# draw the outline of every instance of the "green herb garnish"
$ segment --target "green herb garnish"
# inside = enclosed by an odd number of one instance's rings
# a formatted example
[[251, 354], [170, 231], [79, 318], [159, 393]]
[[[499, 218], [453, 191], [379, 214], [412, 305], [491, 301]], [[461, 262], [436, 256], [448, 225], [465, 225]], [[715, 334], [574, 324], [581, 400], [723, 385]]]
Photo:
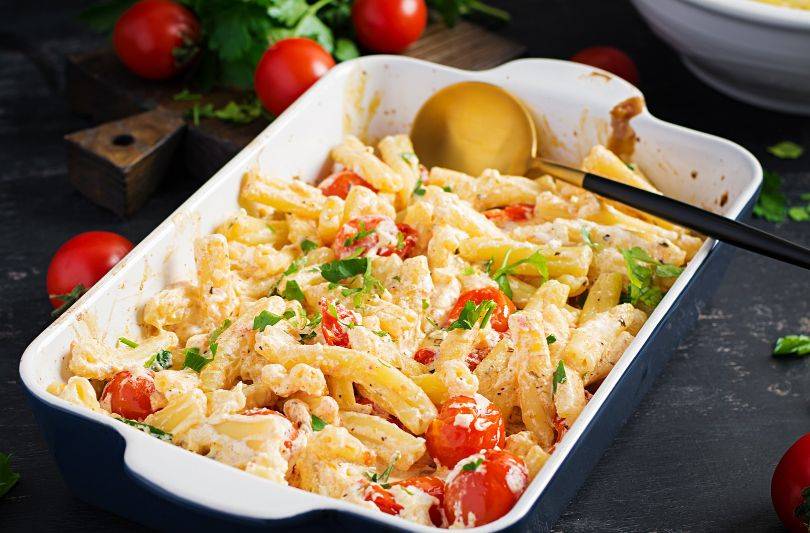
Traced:
[[545, 257], [537, 250], [525, 258], [510, 264], [507, 264], [512, 251], [510, 247], [504, 255], [500, 268], [490, 274], [493, 280], [495, 280], [501, 290], [505, 294], [511, 299], [513, 295], [508, 279], [508, 275], [513, 275], [517, 266], [524, 264], [529, 264], [533, 266], [544, 280], [548, 278], [548, 270]]
[[366, 472], [365, 475], [371, 482], [380, 484], [384, 488], [390, 488], [390, 484], [388, 482], [390, 475], [393, 471], [395, 464], [401, 457], [401, 453], [397, 451], [393, 455], [390, 462], [381, 474]]
[[547, 335], [546, 340], [547, 344], [552, 344], [556, 342], [556, 336], [552, 334], [548, 334], [550, 335]]
[[791, 141], [783, 141], [767, 148], [767, 151], [773, 155], [781, 159], [798, 159], [803, 153], [805, 148]]
[[785, 195], [781, 191], [781, 176], [775, 172], [765, 171], [763, 177], [763, 183], [761, 191], [753, 210], [753, 215], [776, 223], [784, 221], [787, 213], [787, 204]]
[[426, 192], [426, 190], [423, 186], [423, 182], [421, 178], [420, 177], [417, 181], [415, 186], [413, 190], [413, 195], [420, 196], [424, 196]]
[[588, 228], [583, 226], [581, 229], [581, 233], [584, 243], [594, 250], [598, 250], [601, 249], [601, 244], [595, 243], [591, 238]]
[[778, 338], [773, 351], [773, 355], [784, 356], [798, 356], [798, 357], [810, 355], [810, 336], [804, 335], [789, 335]]
[[305, 296], [303, 292], [298, 283], [294, 280], [288, 280], [286, 284], [285, 288], [282, 294], [282, 297], [287, 300], [296, 300], [305, 305]]
[[321, 265], [319, 269], [324, 279], [333, 283], [337, 283], [345, 279], [353, 277], [362, 274], [368, 269], [369, 259], [364, 257], [360, 258], [354, 258], [335, 260]]
[[454, 329], [460, 329], [471, 330], [481, 318], [480, 328], [484, 328], [488, 322], [491, 315], [496, 306], [494, 300], [485, 300], [477, 305], [473, 302], [467, 299], [457, 319], [450, 324], [447, 328], [448, 332]]
[[348, 248], [348, 247], [352, 246], [360, 240], [367, 237], [375, 232], [374, 228], [367, 230], [365, 222], [361, 221], [360, 224], [360, 228], [357, 233], [348, 238], [344, 240], [344, 246]]
[[124, 337], [119, 337], [118, 341], [123, 344], [133, 349], [138, 347], [140, 345], [136, 342], [131, 340]]
[[306, 254], [312, 251], [318, 247], [318, 245], [314, 242], [310, 240], [306, 239], [304, 239], [303, 241], [302, 239], [300, 246], [304, 254]]
[[172, 435], [153, 426], [134, 420], [122, 417], [120, 417], [119, 420], [156, 438], [163, 441], [170, 442], [172, 441]]
[[465, 464], [462, 466], [462, 470], [465, 471], [475, 471], [483, 462], [483, 458], [480, 458], [480, 457], [475, 460]]
[[173, 101], [196, 101], [201, 99], [202, 95], [198, 93], [194, 93], [190, 92], [186, 87], [183, 90], [173, 95]]
[[17, 473], [12, 471], [10, 463], [11, 456], [10, 454], [0, 453], [0, 497], [4, 496], [18, 481], [21, 476]]
[[567, 378], [563, 361], [559, 361], [558, 365], [553, 374], [553, 393], [556, 393], [558, 385], [566, 382]]
[[184, 350], [185, 358], [183, 368], [190, 368], [198, 373], [209, 363], [213, 360], [213, 355], [210, 359], [203, 356], [198, 348], [192, 347]]
[[317, 432], [322, 430], [326, 427], [326, 422], [317, 416], [313, 414], [311, 417], [311, 423], [313, 431]]
[[683, 269], [674, 265], [664, 264], [654, 260], [645, 250], [639, 247], [635, 247], [621, 252], [624, 258], [628, 277], [630, 282], [629, 287], [629, 302], [635, 305], [640, 302], [652, 309], [663, 299], [663, 293], [654, 283], [656, 277], [661, 278], [677, 277]]
[[155, 372], [170, 368], [172, 365], [172, 355], [170, 351], [166, 350], [160, 350], [149, 358], [144, 365], [144, 367]]
[[296, 315], [293, 310], [287, 310], [281, 315], [277, 315], [264, 309], [254, 318], [253, 325], [253, 330], [262, 331], [268, 326], [273, 326], [283, 319], [288, 320]]

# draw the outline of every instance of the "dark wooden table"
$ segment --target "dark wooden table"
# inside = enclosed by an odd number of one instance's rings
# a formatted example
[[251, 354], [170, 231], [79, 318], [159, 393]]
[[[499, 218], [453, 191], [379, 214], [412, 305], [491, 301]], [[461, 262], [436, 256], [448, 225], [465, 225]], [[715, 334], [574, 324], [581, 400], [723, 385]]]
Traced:
[[[725, 276], [693, 329], [672, 355], [671, 361], [556, 525], [560, 531], [777, 531], [781, 528], [769, 502], [770, 473], [784, 450], [810, 427], [807, 393], [810, 388], [810, 360], [775, 360], [768, 354], [777, 335], [810, 331], [809, 273], [745, 252], [736, 252]], [[18, 485], [0, 503], [0, 530], [40, 530], [85, 531], [134, 530], [140, 527], [82, 502], [69, 494], [41, 437], [19, 385], [18, 360], [26, 345], [48, 324], [50, 307], [45, 295], [45, 271], [51, 255], [60, 244], [75, 233], [92, 229], [117, 230], [137, 243], [199, 186], [178, 172], [173, 173], [140, 213], [125, 221], [87, 202], [68, 185], [62, 135], [86, 125], [68, 113], [63, 97], [35, 63], [58, 64], [63, 53], [89, 48], [100, 42], [72, 20], [79, 6], [40, 0], [0, 3], [4, 16], [0, 22], [0, 339], [0, 451], [14, 453], [13, 466], [22, 476]], [[649, 109], [660, 118], [732, 139], [753, 151], [765, 168], [781, 172], [791, 198], [810, 190], [810, 153], [796, 161], [780, 161], [766, 154], [765, 146], [787, 138], [810, 148], [810, 120], [760, 110], [733, 101], [700, 84], [680, 63], [675, 55], [652, 35], [626, 0], [505, 0], [498, 3], [514, 13], [513, 23], [501, 31], [526, 44], [532, 56], [566, 58], [588, 44], [613, 44], [629, 52], [638, 62]], [[771, 224], [757, 220], [756, 226], [810, 245], [810, 223]], [[18, 35], [37, 46], [36, 62], [9, 34]]]

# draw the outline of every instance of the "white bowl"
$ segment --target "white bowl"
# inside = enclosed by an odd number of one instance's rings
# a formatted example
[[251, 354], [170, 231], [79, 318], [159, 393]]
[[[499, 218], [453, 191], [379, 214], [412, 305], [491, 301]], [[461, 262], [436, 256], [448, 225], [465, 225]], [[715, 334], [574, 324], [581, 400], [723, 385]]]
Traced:
[[777, 6], [750, 0], [632, 0], [635, 6], [656, 34], [678, 51], [687, 67], [699, 78], [716, 89], [738, 100], [773, 110], [806, 115], [810, 115], [810, 11]]
[[[436, 530], [346, 502], [282, 486], [158, 440], [102, 414], [83, 409], [46, 392], [51, 380], [66, 380], [65, 360], [80, 317], [94, 320], [111, 345], [120, 334], [137, 340], [140, 336], [138, 309], [168, 282], [194, 278], [193, 237], [209, 232], [238, 208], [237, 199], [243, 173], [257, 166], [266, 176], [298, 176], [312, 183], [328, 168], [328, 150], [350, 132], [373, 140], [388, 134], [408, 131], [417, 109], [426, 98], [449, 84], [474, 79], [501, 85], [523, 99], [541, 128], [543, 155], [576, 165], [595, 143], [605, 143], [609, 134], [610, 111], [617, 103], [642, 94], [623, 80], [578, 63], [533, 59], [516, 61], [485, 72], [462, 71], [403, 57], [371, 56], [340, 64], [297, 101], [148, 236], [84, 296], [31, 343], [20, 361], [20, 374], [35, 411], [70, 488], [82, 498], [163, 530], [173, 523], [186, 524], [192, 510], [201, 510], [210, 529], [216, 520], [230, 517], [274, 527], [324, 510], [365, 521], [366, 526], [391, 526], [429, 533]], [[553, 521], [578, 486], [616, 428], [623, 422], [654, 374], [652, 360], [664, 360], [669, 348], [652, 341], [677, 334], [679, 322], [672, 312], [688, 295], [705, 291], [695, 283], [715, 243], [708, 239], [653, 313], [515, 507], [504, 517], [475, 531], [495, 531], [520, 521], [544, 493], [540, 507]], [[669, 196], [711, 208], [731, 218], [739, 218], [752, 204], [763, 175], [756, 158], [735, 143], [658, 120], [645, 110], [631, 122], [639, 138], [634, 157], [654, 183]], [[163, 501], [181, 502], [182, 510], [150, 512]], [[80, 455], [92, 451], [91, 460]]]

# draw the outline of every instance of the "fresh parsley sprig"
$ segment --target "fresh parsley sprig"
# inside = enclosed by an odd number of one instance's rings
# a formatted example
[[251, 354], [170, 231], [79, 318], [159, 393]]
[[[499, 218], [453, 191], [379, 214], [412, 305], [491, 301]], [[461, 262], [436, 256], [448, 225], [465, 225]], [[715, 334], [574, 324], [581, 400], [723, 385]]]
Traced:
[[166, 369], [171, 368], [172, 364], [172, 355], [170, 351], [166, 350], [160, 350], [154, 354], [145, 362], [144, 367], [150, 370], [157, 372]]
[[458, 318], [447, 326], [447, 331], [451, 331], [455, 329], [460, 329], [471, 330], [480, 319], [480, 328], [484, 328], [487, 324], [496, 305], [493, 300], [485, 300], [477, 305], [473, 302], [469, 300], [465, 302]]
[[560, 360], [553, 374], [553, 392], [555, 395], [559, 384], [565, 383], [567, 381], [567, 377], [564, 364], [562, 360]]
[[798, 159], [804, 152], [804, 148], [796, 143], [791, 141], [786, 140], [778, 143], [767, 148], [767, 151], [771, 154], [780, 159]]
[[775, 346], [773, 350], [773, 355], [778, 356], [786, 356], [801, 357], [810, 355], [810, 336], [804, 335], [787, 335], [777, 339]]
[[545, 257], [537, 250], [528, 256], [512, 263], [508, 263], [510, 257], [513, 249], [509, 247], [502, 260], [501, 267], [490, 274], [492, 278], [498, 285], [501, 291], [511, 299], [513, 295], [508, 279], [508, 275], [514, 275], [517, 267], [524, 264], [528, 264], [534, 266], [537, 271], [544, 280], [548, 278], [548, 269]]
[[765, 171], [763, 175], [763, 183], [761, 191], [753, 210], [754, 215], [776, 223], [784, 221], [787, 214], [787, 201], [785, 196], [781, 190], [782, 179], [780, 175], [774, 172]]
[[0, 498], [11, 490], [11, 489], [18, 481], [20, 477], [18, 473], [12, 471], [10, 464], [11, 454], [0, 453]]
[[655, 278], [670, 278], [679, 276], [683, 269], [674, 265], [664, 264], [655, 260], [643, 249], [638, 246], [621, 252], [624, 259], [629, 282], [629, 300], [634, 306], [640, 302], [650, 308], [656, 307], [663, 297], [663, 293], [655, 283]]
[[390, 488], [390, 484], [388, 483], [390, 475], [393, 471], [395, 464], [401, 457], [401, 452], [395, 452], [392, 457], [390, 462], [382, 473], [379, 474], [375, 472], [366, 472], [365, 475], [371, 482], [380, 484], [382, 488]]
[[120, 417], [119, 420], [160, 440], [170, 442], [172, 441], [172, 434], [159, 429], [159, 428], [134, 420], [122, 417]]
[[281, 316], [265, 310], [261, 311], [254, 319], [252, 328], [257, 331], [262, 332], [267, 326], [272, 326], [283, 320], [289, 320], [295, 316], [294, 310], [288, 309]]
[[197, 347], [192, 347], [184, 350], [185, 359], [184, 361], [183, 368], [190, 368], [198, 373], [208, 364], [213, 360], [213, 354], [210, 359], [204, 356]]

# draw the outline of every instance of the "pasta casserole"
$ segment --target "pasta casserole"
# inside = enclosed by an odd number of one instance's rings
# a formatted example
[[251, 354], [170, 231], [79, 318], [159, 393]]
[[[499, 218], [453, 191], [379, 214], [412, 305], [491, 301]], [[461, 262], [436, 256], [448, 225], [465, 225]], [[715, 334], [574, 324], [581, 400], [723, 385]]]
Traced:
[[[546, 176], [534, 180], [488, 170], [476, 177], [447, 169], [422, 167], [406, 134], [385, 137], [373, 149], [351, 135], [331, 151], [334, 172], [315, 187], [298, 179], [247, 172], [240, 187], [240, 209], [211, 233], [195, 240], [196, 279], [170, 285], [152, 297], [142, 309], [142, 338], [106, 343], [90, 322], [83, 322], [68, 354], [69, 380], [48, 387], [58, 397], [112, 417], [157, 438], [269, 480], [436, 527], [472, 527], [492, 522], [508, 512], [575, 422], [590, 398], [703, 241], [680, 227]], [[656, 191], [638, 167], [596, 145], [581, 163], [584, 169], [640, 188]]]

